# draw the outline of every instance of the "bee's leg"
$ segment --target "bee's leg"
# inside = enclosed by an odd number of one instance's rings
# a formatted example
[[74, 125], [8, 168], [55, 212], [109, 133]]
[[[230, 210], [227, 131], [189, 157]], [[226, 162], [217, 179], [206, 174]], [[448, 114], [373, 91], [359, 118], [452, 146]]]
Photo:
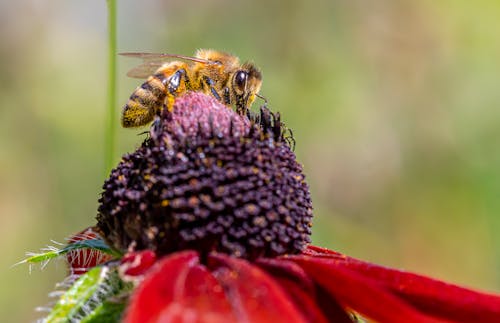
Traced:
[[230, 91], [230, 90], [227, 86], [225, 89], [224, 87], [223, 99], [224, 97], [224, 102], [226, 105], [230, 105], [231, 104]]
[[249, 110], [246, 106], [247, 105], [242, 104], [237, 102], [236, 105], [236, 112], [241, 115], [246, 115]]
[[158, 139], [159, 134], [161, 133], [162, 127], [161, 121], [161, 117], [157, 116], [156, 116], [152, 123], [152, 124], [149, 131], [150, 137], [153, 139]]
[[213, 80], [206, 76], [204, 78], [206, 83], [210, 89], [210, 90], [213, 95], [217, 100], [221, 101], [221, 97], [220, 96], [217, 92], [214, 87], [215, 83]]
[[289, 145], [293, 152], [295, 150], [296, 142], [294, 138], [294, 136], [292, 130], [289, 128], [287, 128], [287, 130], [289, 134], [290, 135], [286, 137], [286, 141], [288, 145]]

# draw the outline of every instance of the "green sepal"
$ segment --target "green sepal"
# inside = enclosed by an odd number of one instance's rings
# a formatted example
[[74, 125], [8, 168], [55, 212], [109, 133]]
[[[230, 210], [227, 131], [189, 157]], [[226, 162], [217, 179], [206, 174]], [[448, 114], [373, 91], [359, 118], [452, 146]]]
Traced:
[[59, 249], [55, 248], [50, 248], [51, 250], [34, 254], [19, 263], [28, 263], [30, 264], [47, 262], [50, 260], [66, 254], [71, 251], [81, 249], [87, 249], [96, 250], [104, 253], [109, 254], [117, 258], [123, 256], [117, 251], [108, 246], [102, 239], [91, 239], [85, 240], [77, 241], [73, 243], [69, 244], [64, 247]]
[[119, 317], [119, 311], [123, 310], [123, 305], [112, 304], [112, 300], [119, 295], [126, 295], [132, 288], [131, 284], [123, 282], [119, 277], [116, 266], [99, 266], [91, 269], [76, 280], [73, 284], [59, 299], [49, 314], [44, 321], [48, 323], [77, 322], [102, 322], [95, 320], [104, 316], [113, 313], [112, 317]]
[[122, 315], [126, 305], [126, 301], [122, 300], [119, 302], [112, 300], [106, 301], [101, 305], [99, 306], [93, 311], [82, 319], [80, 323], [116, 323], [120, 322]]

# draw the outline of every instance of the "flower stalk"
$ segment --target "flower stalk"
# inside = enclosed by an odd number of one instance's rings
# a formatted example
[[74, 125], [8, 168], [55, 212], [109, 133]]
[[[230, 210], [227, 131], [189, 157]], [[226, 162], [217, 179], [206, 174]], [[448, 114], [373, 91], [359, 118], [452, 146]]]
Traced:
[[105, 132], [105, 176], [106, 178], [113, 166], [115, 149], [116, 118], [117, 90], [116, 82], [117, 62], [116, 60], [117, 52], [116, 11], [117, 11], [116, 0], [107, 0], [108, 18], [108, 77], [107, 100], [107, 108]]

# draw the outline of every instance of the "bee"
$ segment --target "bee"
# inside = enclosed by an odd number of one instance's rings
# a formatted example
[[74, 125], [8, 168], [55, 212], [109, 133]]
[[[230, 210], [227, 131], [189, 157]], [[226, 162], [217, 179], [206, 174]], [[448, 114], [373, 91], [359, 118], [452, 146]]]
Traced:
[[130, 77], [146, 79], [144, 83], [135, 89], [122, 111], [121, 120], [122, 126], [126, 128], [143, 126], [151, 122], [161, 112], [164, 107], [171, 112], [176, 98], [188, 91], [199, 91], [211, 95], [229, 107], [236, 106], [236, 111], [241, 114], [245, 114], [257, 96], [266, 101], [259, 93], [262, 82], [262, 75], [259, 69], [252, 63], [248, 62], [241, 64], [238, 57], [220, 51], [201, 49], [196, 52], [194, 57], [171, 54], [141, 53], [120, 53], [124, 56], [144, 59], [142, 64], [130, 70], [127, 74]]

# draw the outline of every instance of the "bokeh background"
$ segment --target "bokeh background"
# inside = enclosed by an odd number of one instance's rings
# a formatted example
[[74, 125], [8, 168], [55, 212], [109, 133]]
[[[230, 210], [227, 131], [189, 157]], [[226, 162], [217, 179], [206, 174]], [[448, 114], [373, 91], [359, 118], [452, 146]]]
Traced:
[[[221, 0], [143, 1], [118, 1], [118, 50], [166, 52], [190, 55], [198, 48], [222, 49], [255, 62], [263, 69], [264, 81], [262, 92], [295, 133], [296, 151], [310, 183], [315, 207], [314, 243], [377, 263], [407, 269], [480, 289], [500, 292], [500, 54], [500, 2], [496, 0], [460, 1], [401, 0], [247, 1]], [[36, 251], [94, 223], [100, 188], [104, 179], [104, 141], [107, 57], [106, 8], [105, 0], [0, 1], [0, 246], [0, 317], [2, 322], [27, 322], [41, 316], [32, 309], [48, 302], [47, 295], [65, 275], [64, 263], [52, 262], [42, 271], [35, 267], [30, 275], [26, 265], [10, 268], [28, 251]], [[138, 61], [119, 57], [119, 110], [139, 81], [125, 77], [126, 71]], [[142, 139], [136, 130], [118, 130], [117, 156], [135, 148]]]

